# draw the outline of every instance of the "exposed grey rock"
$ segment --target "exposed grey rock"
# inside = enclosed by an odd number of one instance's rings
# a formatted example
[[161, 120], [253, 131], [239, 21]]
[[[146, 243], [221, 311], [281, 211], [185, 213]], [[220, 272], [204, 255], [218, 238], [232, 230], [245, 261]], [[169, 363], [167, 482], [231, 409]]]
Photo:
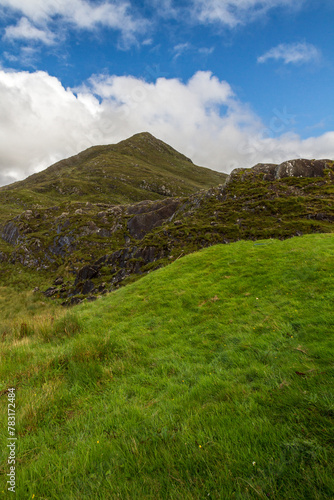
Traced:
[[32, 210], [26, 210], [22, 215], [25, 219], [29, 220], [33, 217], [33, 213]]
[[95, 296], [90, 296], [85, 299], [89, 302], [93, 302], [97, 300], [97, 297]]
[[69, 235], [64, 235], [66, 236], [61, 236], [54, 239], [54, 241], [53, 245], [48, 248], [49, 252], [57, 256], [59, 256], [64, 257], [67, 253], [67, 252], [71, 251], [71, 246], [75, 239], [73, 236]]
[[324, 213], [319, 213], [315, 214], [310, 214], [306, 217], [309, 219], [311, 219], [321, 221], [325, 221], [334, 222], [334, 216]]
[[245, 176], [261, 174], [264, 174], [263, 180], [268, 181], [275, 181], [273, 180], [289, 177], [322, 177], [325, 175], [324, 170], [332, 166], [333, 162], [327, 159], [320, 160], [296, 159], [294, 160], [286, 161], [278, 165], [276, 164], [263, 164], [259, 163], [250, 169], [243, 169], [239, 168], [232, 171], [226, 182], [227, 184], [236, 178], [241, 172], [241, 180], [245, 180]]
[[70, 226], [71, 222], [69, 219], [66, 219], [65, 221], [59, 224], [58, 225], [56, 230], [57, 234], [60, 234], [62, 231]]
[[88, 280], [84, 282], [81, 289], [81, 293], [84, 295], [87, 295], [94, 291], [95, 286], [93, 282], [89, 280]]
[[42, 293], [47, 297], [51, 297], [57, 293], [58, 292], [58, 288], [56, 287], [52, 287], [48, 288], [45, 292]]
[[63, 278], [59, 277], [57, 277], [54, 282], [53, 284], [56, 286], [61, 285], [65, 282], [64, 281]]
[[92, 278], [96, 277], [98, 274], [101, 266], [95, 264], [93, 265], [87, 265], [82, 268], [78, 271], [77, 276], [75, 282], [76, 284], [82, 281], [90, 280]]
[[20, 232], [18, 227], [16, 226], [14, 222], [10, 221], [5, 225], [1, 234], [1, 237], [8, 243], [12, 245], [16, 245], [18, 242], [20, 236]]
[[112, 233], [112, 232], [105, 228], [100, 228], [102, 229], [98, 229], [97, 234], [102, 237], [107, 238], [111, 237]]
[[137, 214], [127, 222], [127, 227], [131, 235], [132, 236], [138, 239], [142, 239], [148, 232], [162, 224], [166, 220], [172, 216], [180, 205], [180, 201], [177, 199], [169, 199], [154, 203], [143, 202], [134, 206], [130, 206], [127, 211], [129, 214], [133, 213]]
[[83, 300], [78, 297], [72, 297], [69, 302], [70, 303], [66, 302], [62, 303], [62, 305], [76, 305], [82, 302], [82, 301]]

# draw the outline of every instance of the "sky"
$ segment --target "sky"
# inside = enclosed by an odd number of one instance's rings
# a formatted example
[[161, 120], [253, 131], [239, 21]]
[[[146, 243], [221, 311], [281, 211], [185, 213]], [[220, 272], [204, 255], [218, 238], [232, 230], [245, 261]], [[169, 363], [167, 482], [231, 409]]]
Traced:
[[0, 185], [6, 185], [43, 169], [55, 162], [95, 145], [116, 143], [136, 133], [148, 131], [189, 157], [197, 164], [228, 173], [236, 167], [250, 167], [260, 162], [280, 163], [293, 158], [334, 158], [334, 0], [35, 0], [0, 0]]

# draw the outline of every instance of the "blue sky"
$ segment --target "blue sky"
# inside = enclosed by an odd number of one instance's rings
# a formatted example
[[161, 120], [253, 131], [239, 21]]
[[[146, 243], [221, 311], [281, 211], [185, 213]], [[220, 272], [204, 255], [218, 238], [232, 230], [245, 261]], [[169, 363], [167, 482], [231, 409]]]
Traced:
[[114, 143], [141, 131], [147, 130], [191, 157], [196, 163], [226, 172], [238, 166], [249, 167], [258, 162], [278, 162], [297, 157], [334, 157], [334, 38], [333, 34], [334, 4], [331, 0], [109, 0], [0, 0], [0, 184], [7, 184], [46, 167], [53, 162], [96, 144]]

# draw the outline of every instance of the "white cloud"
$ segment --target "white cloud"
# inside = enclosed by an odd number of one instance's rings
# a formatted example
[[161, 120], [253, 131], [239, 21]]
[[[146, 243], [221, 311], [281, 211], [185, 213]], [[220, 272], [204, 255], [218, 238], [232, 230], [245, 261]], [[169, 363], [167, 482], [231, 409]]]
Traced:
[[305, 0], [192, 0], [193, 7], [192, 12], [193, 18], [202, 23], [217, 23], [230, 28], [234, 28], [239, 25], [247, 24], [262, 16], [266, 15], [269, 11], [275, 8], [282, 8], [297, 9], [303, 4]]
[[192, 49], [192, 45], [188, 42], [184, 43], [180, 43], [174, 46], [174, 53], [175, 51], [174, 60], [175, 60], [181, 56], [183, 54], [188, 51]]
[[32, 68], [36, 69], [36, 63], [38, 58], [39, 52], [38, 48], [35, 46], [21, 46], [17, 55], [12, 54], [8, 52], [3, 53], [4, 58], [11, 63], [19, 62], [27, 67], [31, 66]]
[[23, 32], [26, 38], [37, 38], [45, 43], [49, 43], [52, 36], [49, 30], [51, 27], [56, 30], [59, 25], [66, 25], [74, 27], [78, 29], [85, 29], [92, 30], [99, 26], [103, 26], [120, 31], [123, 37], [126, 42], [134, 42], [137, 34], [144, 32], [147, 27], [147, 22], [138, 15], [133, 15], [133, 9], [127, 0], [120, 0], [116, 2], [111, 2], [107, 0], [98, 3], [87, 0], [12, 0], [0, 0], [0, 6], [11, 12], [15, 12], [23, 15], [25, 20], [23, 25], [7, 27], [6, 36], [16, 37]]
[[198, 52], [203, 55], [208, 56], [212, 54], [215, 50], [215, 47], [203, 47], [199, 49]]
[[171, 18], [177, 19], [179, 16], [179, 9], [177, 5], [174, 5], [174, 0], [149, 0], [150, 5], [154, 8], [158, 16], [164, 18], [170, 19]]
[[257, 59], [258, 63], [264, 63], [271, 59], [276, 60], [282, 60], [286, 64], [299, 64], [312, 63], [320, 61], [321, 57], [321, 53], [314, 45], [304, 42], [298, 42], [300, 43], [285, 44], [281, 44], [271, 49]]
[[53, 34], [46, 30], [39, 29], [33, 26], [27, 18], [21, 18], [21, 19], [16, 26], [10, 26], [5, 29], [5, 33], [4, 38], [11, 40], [18, 40], [16, 39], [31, 41], [38, 41], [43, 43], [47, 45], [51, 45], [55, 43], [55, 38]]
[[196, 163], [222, 171], [229, 171], [237, 166], [250, 167], [259, 162], [277, 162], [298, 157], [320, 158], [325, 157], [334, 158], [334, 132], [329, 132], [319, 137], [304, 140], [288, 131], [293, 119], [286, 110], [275, 110], [269, 126], [265, 128], [258, 117], [244, 104], [237, 99], [228, 83], [218, 79], [208, 72], [197, 72], [188, 82], [183, 83], [177, 79], [158, 78], [153, 84], [130, 76], [126, 77], [98, 75], [91, 78], [81, 89], [73, 90], [64, 88], [59, 80], [43, 72], [8, 72], [0, 70], [0, 182], [4, 183], [23, 178], [50, 165], [54, 162], [77, 153], [93, 145], [115, 143], [138, 132], [148, 131], [190, 157]]
[[175, 60], [186, 53], [186, 52], [190, 52], [193, 54], [195, 54], [206, 57], [213, 53], [215, 49], [214, 47], [202, 47], [198, 48], [187, 42], [184, 43], [180, 43], [176, 45], [175, 45], [173, 49], [175, 54], [173, 59]]

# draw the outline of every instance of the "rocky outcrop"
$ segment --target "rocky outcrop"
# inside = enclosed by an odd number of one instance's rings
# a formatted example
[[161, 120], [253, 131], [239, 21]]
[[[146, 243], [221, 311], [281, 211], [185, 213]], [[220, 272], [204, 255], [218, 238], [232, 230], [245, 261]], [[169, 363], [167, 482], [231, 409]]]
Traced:
[[14, 222], [10, 221], [4, 227], [1, 233], [1, 236], [3, 240], [10, 244], [15, 246], [18, 242], [20, 235], [20, 231], [16, 224]]
[[106, 265], [116, 269], [118, 268], [138, 271], [143, 266], [162, 258], [168, 254], [166, 250], [152, 246], [148, 246], [142, 248], [136, 246], [128, 248], [123, 248], [115, 252], [110, 255], [106, 255], [99, 259], [95, 264], [95, 266], [99, 266]]
[[181, 203], [180, 199], [169, 198], [158, 202], [142, 202], [138, 204], [130, 206], [127, 211], [128, 214], [136, 214], [128, 221], [127, 225], [130, 235], [137, 239], [141, 239], [149, 232], [153, 229], [161, 225], [165, 221], [171, 218], [175, 213]]
[[55, 238], [53, 243], [52, 245], [48, 247], [48, 251], [52, 254], [56, 256], [65, 257], [68, 253], [69, 252], [73, 251], [74, 247], [72, 245], [75, 239], [74, 237], [69, 234], [68, 235], [60, 236]]
[[[132, 274], [142, 274], [142, 268], [147, 265], [159, 261], [170, 253], [167, 249], [150, 246], [142, 248], [136, 246], [128, 248], [123, 248], [109, 255], [106, 255], [97, 260], [94, 264], [84, 266], [77, 272], [74, 284], [66, 287], [61, 283], [61, 288], [51, 287], [43, 293], [49, 297], [57, 295], [61, 297], [67, 298], [63, 305], [72, 305], [79, 302], [77, 300], [73, 301], [73, 298], [78, 295], [85, 296], [92, 294], [102, 294], [117, 288], [124, 279]], [[110, 281], [101, 283], [92, 281], [99, 277], [102, 266], [105, 273], [107, 268], [109, 268]]]
[[280, 164], [264, 164], [260, 163], [249, 169], [242, 169], [240, 168], [233, 170], [226, 182], [228, 183], [237, 177], [243, 180], [251, 175], [256, 176], [263, 173], [263, 180], [268, 181], [272, 181], [288, 177], [323, 177], [325, 174], [325, 170], [333, 166], [333, 161], [327, 159], [323, 160], [296, 159], [294, 160], [286, 161]]
[[83, 267], [78, 271], [75, 282], [76, 283], [83, 281], [89, 280], [97, 276], [99, 272], [101, 266], [99, 264], [96, 264], [92, 265], [87, 265]]

